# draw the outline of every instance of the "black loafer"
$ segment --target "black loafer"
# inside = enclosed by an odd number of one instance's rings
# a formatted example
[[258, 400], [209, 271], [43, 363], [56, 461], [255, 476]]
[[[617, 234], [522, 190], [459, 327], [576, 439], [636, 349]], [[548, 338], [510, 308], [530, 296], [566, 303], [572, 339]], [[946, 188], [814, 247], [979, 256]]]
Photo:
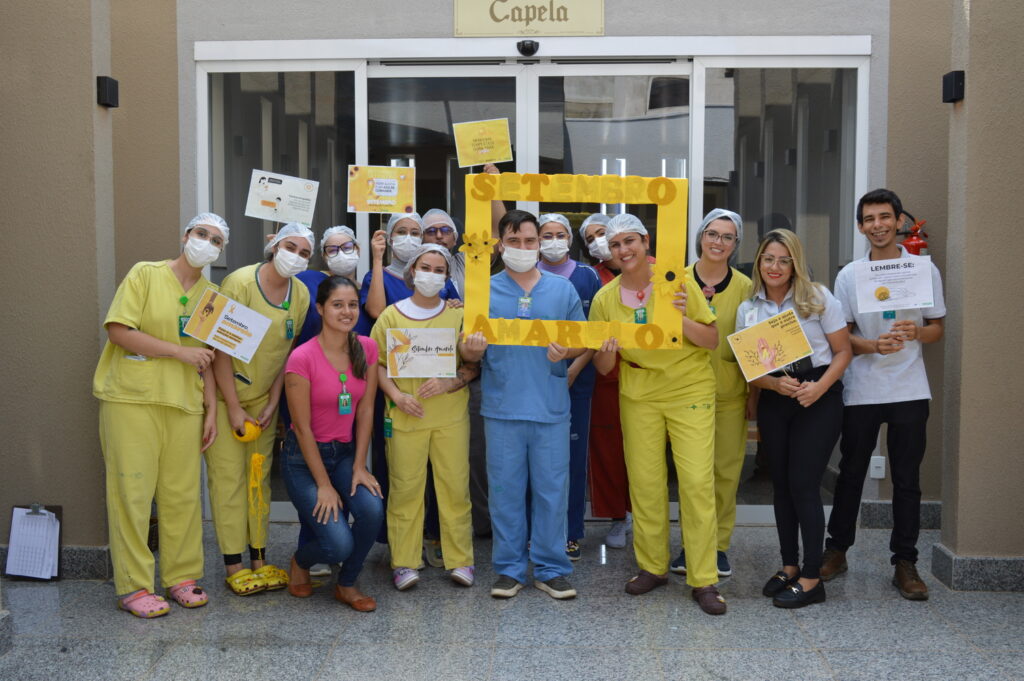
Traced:
[[780, 592], [774, 597], [772, 602], [774, 606], [788, 609], [801, 608], [816, 603], [820, 603], [826, 601], [826, 595], [823, 581], [820, 581], [816, 586], [805, 592], [801, 587], [799, 582], [795, 582], [787, 588]]
[[762, 594], [767, 597], [771, 598], [775, 596], [791, 584], [797, 577], [790, 578], [785, 572], [780, 570], [772, 576], [764, 586], [762, 590]]

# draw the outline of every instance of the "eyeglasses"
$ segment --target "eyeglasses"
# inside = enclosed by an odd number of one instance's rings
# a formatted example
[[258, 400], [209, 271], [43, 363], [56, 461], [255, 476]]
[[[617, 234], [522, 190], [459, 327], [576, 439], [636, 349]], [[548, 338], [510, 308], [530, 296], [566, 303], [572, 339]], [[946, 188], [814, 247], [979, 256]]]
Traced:
[[786, 268], [793, 266], [793, 257], [777, 257], [770, 255], [762, 254], [760, 257], [760, 262], [767, 267], [771, 267], [777, 264], [781, 267]]
[[197, 226], [191, 230], [190, 234], [202, 240], [211, 242], [215, 246], [223, 249], [224, 241], [221, 237], [212, 235], [209, 231], [202, 227]]
[[437, 235], [448, 236], [452, 235], [454, 231], [453, 227], [446, 226], [434, 227], [429, 227], [424, 230], [424, 235], [432, 237], [436, 237]]
[[358, 244], [354, 241], [350, 241], [339, 245], [329, 245], [324, 247], [324, 252], [328, 257], [332, 257], [336, 255], [340, 252], [346, 254], [350, 254], [354, 252], [358, 252], [359, 250]]
[[728, 234], [723, 234], [713, 230], [706, 230], [704, 233], [704, 238], [708, 241], [713, 243], [718, 241], [724, 245], [728, 245], [734, 243], [737, 239], [736, 235]]

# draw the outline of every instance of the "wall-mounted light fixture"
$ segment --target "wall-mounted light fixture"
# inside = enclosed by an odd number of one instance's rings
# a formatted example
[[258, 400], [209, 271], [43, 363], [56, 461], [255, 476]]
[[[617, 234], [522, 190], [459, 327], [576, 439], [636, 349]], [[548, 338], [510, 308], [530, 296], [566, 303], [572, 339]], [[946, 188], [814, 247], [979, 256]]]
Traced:
[[106, 76], [97, 76], [97, 104], [110, 108], [117, 108], [119, 105], [119, 96], [118, 81], [112, 77]]
[[944, 74], [942, 78], [942, 101], [945, 103], [951, 103], [963, 100], [965, 95], [965, 71], [961, 70], [956, 70]]

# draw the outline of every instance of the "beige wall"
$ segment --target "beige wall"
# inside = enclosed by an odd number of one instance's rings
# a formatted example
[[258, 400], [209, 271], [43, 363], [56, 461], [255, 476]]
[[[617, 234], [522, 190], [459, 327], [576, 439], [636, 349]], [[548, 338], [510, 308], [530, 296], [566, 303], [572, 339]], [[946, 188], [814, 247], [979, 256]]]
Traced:
[[947, 281], [950, 315], [946, 344], [945, 461], [943, 543], [959, 555], [1024, 556], [1024, 525], [1020, 520], [1021, 483], [1024, 479], [1024, 458], [1021, 454], [1020, 424], [1024, 415], [1019, 397], [1024, 381], [1024, 362], [1018, 357], [1012, 340], [1024, 332], [1024, 317], [1020, 313], [1020, 262], [1024, 247], [1024, 232], [1017, 223], [1024, 212], [1024, 195], [1019, 184], [1024, 175], [1024, 117], [1021, 113], [1024, 93], [1019, 74], [1024, 70], [1024, 51], [1019, 48], [1024, 29], [1024, 13], [1018, 4], [995, 0], [951, 1], [953, 36], [951, 68], [966, 70], [966, 98], [950, 106], [949, 157], [958, 160], [949, 167], [949, 220], [953, 226], [948, 243]]
[[111, 14], [113, 70], [120, 83], [120, 105], [115, 114], [113, 127], [115, 216], [117, 228], [116, 274], [118, 282], [137, 261], [175, 257], [182, 224], [179, 217], [180, 188], [179, 184], [177, 26], [176, 2], [172, 0], [110, 0]]
[[0, 81], [0, 101], [4, 102], [0, 133], [5, 145], [0, 180], [5, 189], [5, 247], [0, 282], [7, 303], [4, 438], [5, 474], [0, 476], [0, 527], [9, 528], [9, 505], [34, 501], [63, 505], [63, 537], [65, 544], [96, 545], [106, 544], [102, 462], [97, 439], [97, 405], [90, 392], [93, 368], [98, 355], [102, 300], [112, 286], [110, 187], [111, 167], [110, 130], [112, 113], [96, 105], [95, 76], [109, 74], [109, 31], [105, 0], [41, 0], [6, 3], [0, 25], [0, 54], [6, 70]]
[[[887, 166], [886, 186], [899, 195], [906, 209], [919, 219], [927, 219], [929, 250], [935, 264], [945, 273], [949, 225], [947, 207], [949, 113], [940, 96], [940, 76], [948, 70], [951, 17], [946, 7], [936, 8], [934, 0], [892, 0], [890, 8], [890, 55]], [[925, 360], [933, 395], [928, 433], [928, 448], [921, 469], [922, 492], [925, 499], [940, 499], [942, 494], [943, 400], [943, 363], [945, 342], [925, 347]], [[881, 498], [892, 499], [891, 475], [886, 476], [879, 488]]]

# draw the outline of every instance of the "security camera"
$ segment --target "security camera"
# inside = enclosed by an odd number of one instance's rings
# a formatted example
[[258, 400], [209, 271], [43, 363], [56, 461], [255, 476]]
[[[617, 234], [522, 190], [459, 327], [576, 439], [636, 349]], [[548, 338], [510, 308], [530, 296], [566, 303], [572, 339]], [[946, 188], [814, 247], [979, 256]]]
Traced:
[[539, 48], [539, 42], [532, 40], [522, 40], [517, 43], [517, 48], [520, 54], [525, 57], [530, 57], [536, 54]]

